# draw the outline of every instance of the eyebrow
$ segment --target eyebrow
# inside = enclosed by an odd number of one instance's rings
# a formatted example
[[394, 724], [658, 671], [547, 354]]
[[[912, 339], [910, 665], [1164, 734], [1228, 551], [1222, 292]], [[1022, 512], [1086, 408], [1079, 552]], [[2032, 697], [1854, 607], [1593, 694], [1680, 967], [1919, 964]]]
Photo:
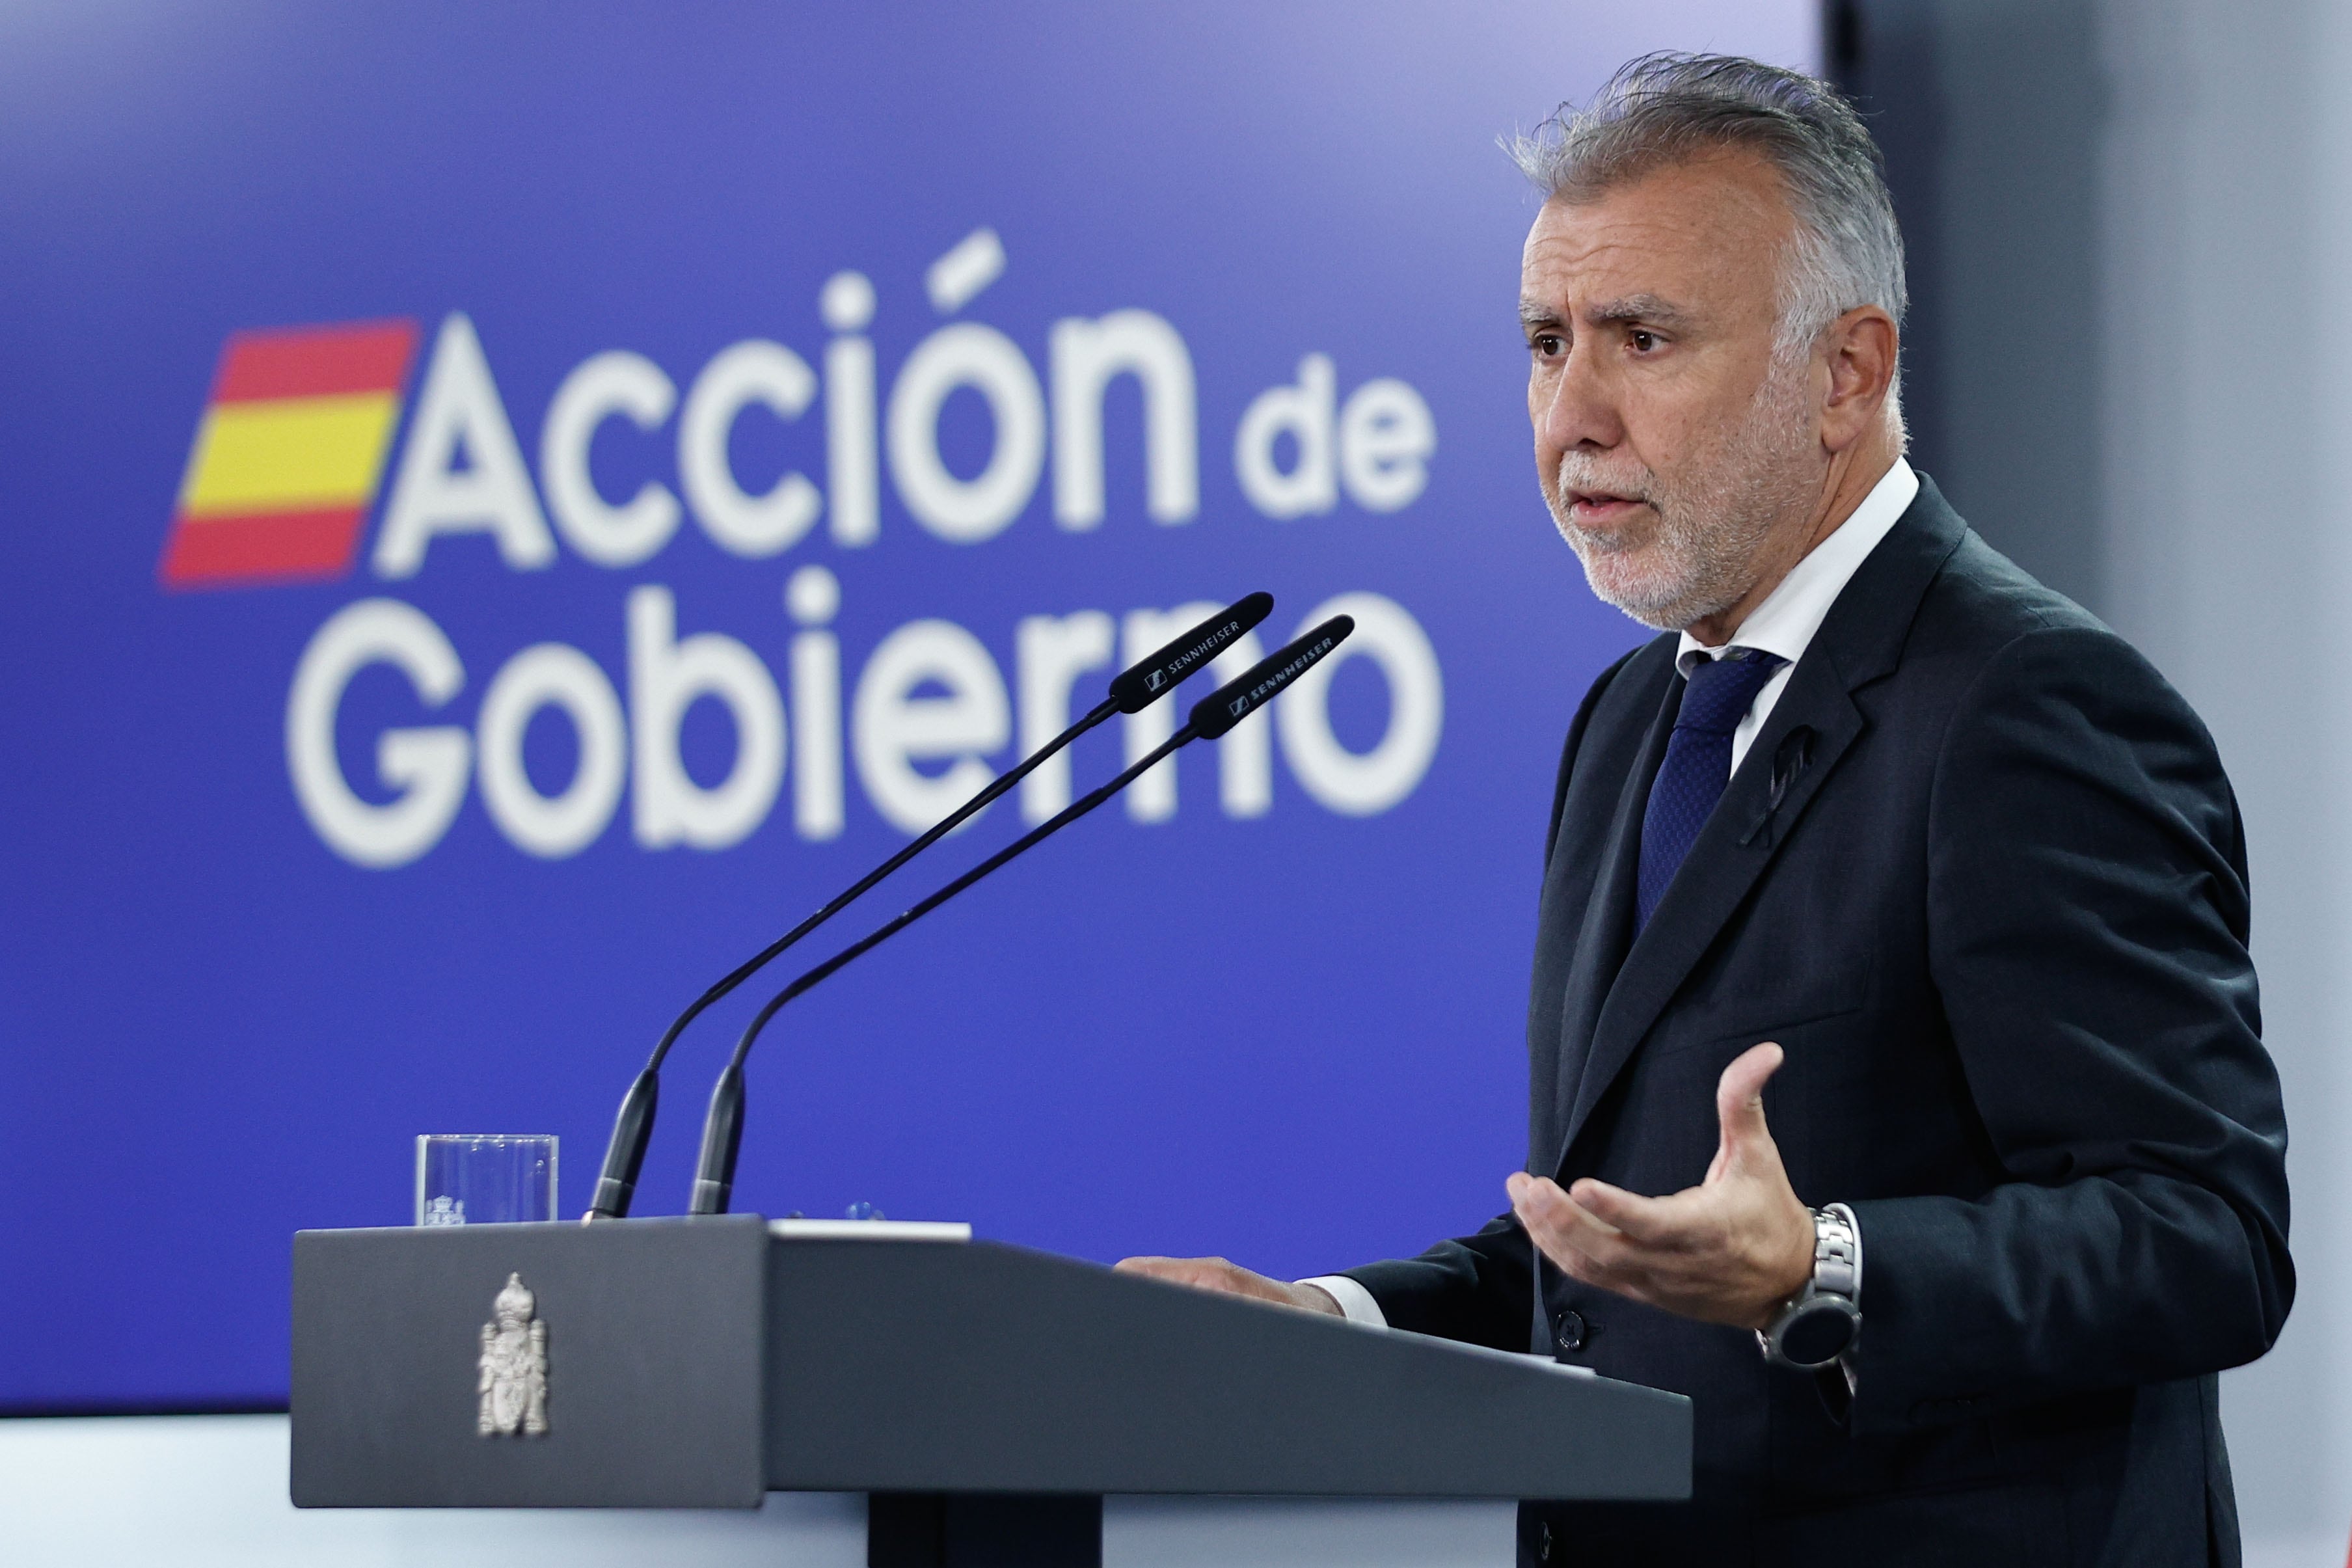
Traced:
[[1585, 320], [1596, 325], [1641, 321], [1661, 326], [1686, 325], [1690, 318], [1686, 312], [1655, 295], [1643, 293], [1603, 302], [1585, 312]]
[[[1584, 313], [1584, 321], [1595, 326], [1640, 321], [1664, 327], [1687, 326], [1691, 319], [1689, 313], [1657, 296], [1644, 293], [1602, 302]], [[1522, 298], [1519, 303], [1519, 316], [1523, 328], [1530, 331], [1562, 324], [1562, 313], [1552, 306], [1536, 299]]]

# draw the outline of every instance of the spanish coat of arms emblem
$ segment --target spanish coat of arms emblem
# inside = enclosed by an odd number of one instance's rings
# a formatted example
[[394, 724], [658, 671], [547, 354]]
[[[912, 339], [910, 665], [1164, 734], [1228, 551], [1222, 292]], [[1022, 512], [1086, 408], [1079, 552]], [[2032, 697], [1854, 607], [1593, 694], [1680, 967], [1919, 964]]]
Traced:
[[512, 1274], [493, 1302], [494, 1318], [481, 1327], [478, 1380], [478, 1429], [481, 1436], [540, 1436], [549, 1430], [546, 1411], [547, 1386], [546, 1323], [535, 1318], [536, 1299], [516, 1274]]

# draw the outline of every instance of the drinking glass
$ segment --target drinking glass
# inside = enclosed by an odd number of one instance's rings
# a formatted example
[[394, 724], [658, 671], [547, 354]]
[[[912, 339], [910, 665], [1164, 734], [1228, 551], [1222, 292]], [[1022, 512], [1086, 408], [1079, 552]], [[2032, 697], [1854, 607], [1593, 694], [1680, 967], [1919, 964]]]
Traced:
[[558, 1138], [552, 1135], [459, 1134], [418, 1136], [415, 1143], [415, 1223], [418, 1226], [551, 1221], [557, 1217]]

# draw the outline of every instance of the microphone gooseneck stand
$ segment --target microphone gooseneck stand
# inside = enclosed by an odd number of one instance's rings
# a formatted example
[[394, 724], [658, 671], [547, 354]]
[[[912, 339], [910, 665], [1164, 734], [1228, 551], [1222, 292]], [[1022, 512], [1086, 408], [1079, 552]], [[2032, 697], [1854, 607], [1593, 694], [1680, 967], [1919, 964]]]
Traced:
[[711, 1093], [688, 1214], [715, 1215], [728, 1213], [743, 1128], [745, 1061], [764, 1027], [782, 1007], [862, 955], [1062, 828], [1087, 815], [1191, 741], [1219, 738], [1318, 662], [1353, 630], [1353, 618], [1342, 615], [1327, 620], [1194, 705], [1184, 726], [1149, 754], [1048, 820], [840, 952], [795, 978], [763, 1005], [746, 1027]]
[[934, 843], [1005, 794], [1046, 761], [1118, 712], [1136, 713], [1172, 692], [1177, 685], [1262, 621], [1273, 606], [1270, 594], [1252, 593], [1182, 635], [1115, 678], [1104, 700], [1039, 750], [997, 778], [838, 896], [708, 988], [669, 1025], [625, 1095], [619, 1110], [586, 1222], [625, 1217], [630, 1211], [657, 1110], [659, 1069], [677, 1038], [700, 1015]]

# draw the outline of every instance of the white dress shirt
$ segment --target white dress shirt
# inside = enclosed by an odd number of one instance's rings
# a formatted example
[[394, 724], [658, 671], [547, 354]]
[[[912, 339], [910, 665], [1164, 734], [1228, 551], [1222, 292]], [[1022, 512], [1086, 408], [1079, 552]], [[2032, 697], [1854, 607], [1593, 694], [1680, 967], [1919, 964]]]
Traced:
[[[1720, 658], [1736, 649], [1754, 649], [1774, 654], [1787, 662], [1762, 686], [1733, 734], [1730, 766], [1735, 773], [1829, 611], [1855, 572], [1912, 503], [1920, 487], [1916, 473], [1899, 457], [1845, 521], [1805, 555], [1743, 622], [1733, 637], [1718, 647], [1708, 647], [1686, 631], [1681, 635], [1676, 667], [1686, 676], [1699, 660]], [[1349, 1277], [1334, 1275], [1299, 1280], [1329, 1293], [1350, 1321], [1385, 1328], [1387, 1320], [1369, 1289]]]
[[1686, 631], [1680, 636], [1676, 667], [1686, 677], [1699, 660], [1720, 658], [1737, 648], [1769, 652], [1787, 661], [1760, 689], [1733, 735], [1730, 768], [1736, 773], [1756, 735], [1759, 732], [1819, 627], [1849, 580], [1916, 499], [1920, 481], [1906, 461], [1899, 458], [1846, 521], [1798, 563], [1723, 646], [1710, 648]]

